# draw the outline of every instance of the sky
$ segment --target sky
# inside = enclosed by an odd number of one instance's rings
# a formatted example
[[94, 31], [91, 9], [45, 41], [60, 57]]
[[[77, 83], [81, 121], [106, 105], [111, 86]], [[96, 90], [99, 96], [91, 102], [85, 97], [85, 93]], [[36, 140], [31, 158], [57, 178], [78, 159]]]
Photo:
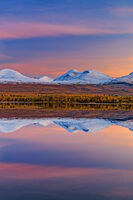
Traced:
[[133, 70], [133, 0], [0, 0], [0, 69], [7, 68], [13, 69], [25, 74], [41, 75], [47, 75], [54, 78], [71, 69], [76, 69], [80, 71], [90, 69], [94, 69], [108, 74], [114, 77], [130, 74]]

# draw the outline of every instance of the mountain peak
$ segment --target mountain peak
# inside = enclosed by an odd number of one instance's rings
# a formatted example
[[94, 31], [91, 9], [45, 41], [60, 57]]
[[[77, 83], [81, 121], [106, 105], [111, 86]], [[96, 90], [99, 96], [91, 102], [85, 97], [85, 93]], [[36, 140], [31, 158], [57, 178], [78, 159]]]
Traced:
[[70, 70], [64, 74], [56, 78], [54, 81], [68, 81], [73, 79], [77, 77], [80, 73], [81, 72], [76, 71], [78, 70], [73, 69], [71, 70]]
[[1, 74], [13, 73], [11, 74], [15, 73], [19, 73], [20, 75], [20, 73], [12, 69], [6, 68], [5, 69], [1, 69], [0, 71], [0, 75]]
[[0, 71], [8, 71], [17, 72], [15, 70], [8, 68], [3, 68], [5, 69], [0, 69]]
[[83, 74], [89, 74], [90, 72], [90, 70], [86, 70], [81, 73]]
[[74, 69], [72, 69], [67, 72], [67, 73], [78, 72], [78, 70]]
[[128, 75], [133, 76], [133, 72], [132, 72]]

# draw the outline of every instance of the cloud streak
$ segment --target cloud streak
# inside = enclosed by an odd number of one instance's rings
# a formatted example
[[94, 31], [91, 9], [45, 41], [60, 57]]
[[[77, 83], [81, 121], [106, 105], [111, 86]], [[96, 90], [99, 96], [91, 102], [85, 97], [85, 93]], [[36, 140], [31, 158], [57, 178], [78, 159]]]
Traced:
[[4, 60], [7, 59], [5, 60], [9, 59], [13, 59], [13, 57], [3, 54], [0, 54], [0, 61], [3, 60]]
[[94, 23], [90, 25], [83, 26], [73, 25], [61, 25], [44, 23], [36, 22], [28, 22], [0, 21], [0, 38], [1, 40], [8, 39], [16, 39], [27, 38], [46, 37], [55, 37], [67, 35], [73, 35], [77, 36], [82, 35], [100, 35], [119, 34], [133, 34], [133, 27], [128, 25], [128, 26], [121, 25], [123, 26], [121, 26], [117, 24], [107, 24], [98, 23]]
[[113, 13], [119, 16], [128, 16], [133, 14], [133, 7], [129, 7], [125, 6], [126, 7], [122, 6], [124, 7], [118, 7], [112, 8], [110, 9], [112, 13]]
[[89, 27], [91, 28], [72, 25], [59, 25], [43, 23], [22, 22], [9, 22], [5, 21], [0, 24], [0, 39], [16, 39], [25, 38], [44, 37], [48, 37], [68, 35], [85, 35], [104, 34], [108, 34], [113, 31], [109, 30], [105, 30]]

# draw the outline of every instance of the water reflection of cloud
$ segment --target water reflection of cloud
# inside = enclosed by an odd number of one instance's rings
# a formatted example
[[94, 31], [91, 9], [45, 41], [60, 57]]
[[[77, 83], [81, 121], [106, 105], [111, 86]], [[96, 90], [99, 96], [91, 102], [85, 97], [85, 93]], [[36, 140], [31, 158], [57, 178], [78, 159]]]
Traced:
[[[133, 171], [129, 170], [111, 169], [106, 169], [84, 168], [75, 168], [55, 166], [41, 166], [20, 164], [16, 164], [0, 163], [0, 174], [1, 178], [0, 181], [1, 193], [1, 197], [10, 196], [10, 199], [16, 198], [18, 196], [22, 199], [21, 197], [26, 197], [30, 195], [30, 199], [33, 195], [33, 199], [39, 197], [43, 200], [45, 196], [50, 199], [54, 199], [54, 198], [58, 199], [58, 195], [60, 195], [62, 199], [67, 199], [64, 196], [68, 197], [68, 193], [73, 199], [81, 199], [81, 195], [86, 200], [91, 197], [95, 199], [106, 199], [110, 198], [115, 199], [120, 199], [124, 198], [125, 199], [132, 198], [133, 194], [131, 189], [133, 184]], [[6, 194], [4, 189], [2, 188], [6, 188]]]
[[133, 169], [132, 151], [133, 145], [133, 135], [126, 129], [118, 126], [114, 126], [102, 131], [95, 135], [76, 133], [78, 134], [68, 134], [67, 131], [57, 127], [46, 127], [44, 132], [44, 127], [40, 127], [26, 127], [15, 132], [11, 134], [6, 134], [0, 135], [0, 141], [6, 143], [6, 139], [8, 141], [6, 146], [2, 147], [0, 153], [0, 162], [15, 163], [21, 164], [44, 165], [53, 166], [53, 165], [65, 167], [99, 168], [106, 169], [110, 168], [115, 169]]

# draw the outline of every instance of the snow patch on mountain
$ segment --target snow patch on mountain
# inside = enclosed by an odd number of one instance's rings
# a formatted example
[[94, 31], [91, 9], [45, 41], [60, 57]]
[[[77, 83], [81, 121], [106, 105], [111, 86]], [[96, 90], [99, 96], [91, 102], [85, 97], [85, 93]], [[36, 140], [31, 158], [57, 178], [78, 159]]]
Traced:
[[52, 78], [45, 76], [43, 76], [39, 78], [40, 83], [41, 82], [45, 82], [50, 83], [54, 80]]

